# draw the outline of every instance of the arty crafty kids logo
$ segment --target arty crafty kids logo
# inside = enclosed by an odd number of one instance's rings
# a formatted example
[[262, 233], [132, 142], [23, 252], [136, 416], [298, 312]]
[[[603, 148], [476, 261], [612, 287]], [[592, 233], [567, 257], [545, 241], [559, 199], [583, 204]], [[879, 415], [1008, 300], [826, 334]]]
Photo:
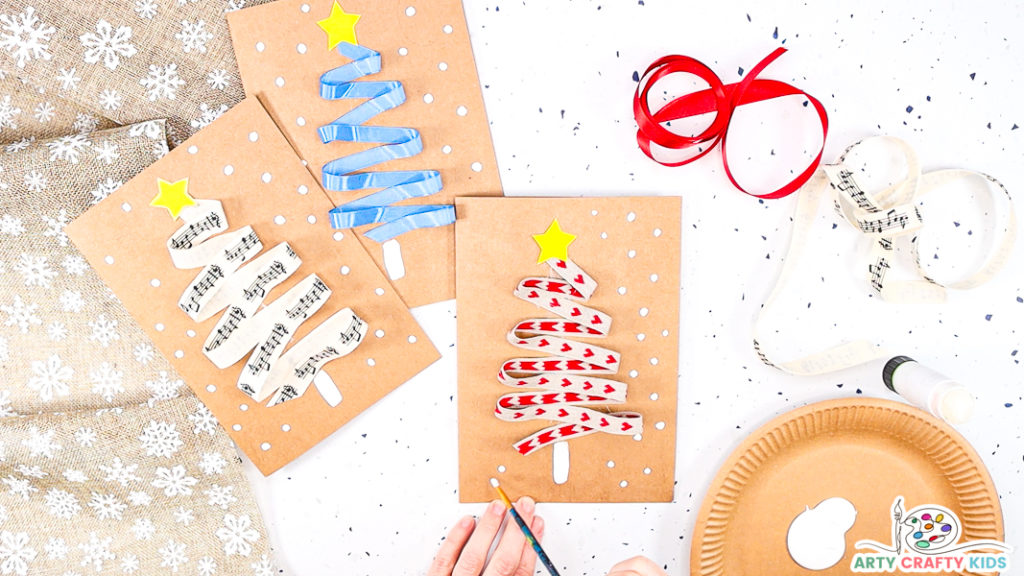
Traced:
[[962, 527], [958, 517], [947, 508], [932, 504], [918, 506], [904, 514], [902, 495], [893, 502], [892, 545], [887, 545], [871, 540], [859, 540], [855, 545], [858, 550], [874, 550], [867, 553], [857, 552], [850, 563], [851, 571], [857, 573], [931, 573], [955, 571], [960, 572], [1001, 572], [1009, 569], [1011, 548], [1001, 541], [993, 540], [970, 540], [961, 542]]

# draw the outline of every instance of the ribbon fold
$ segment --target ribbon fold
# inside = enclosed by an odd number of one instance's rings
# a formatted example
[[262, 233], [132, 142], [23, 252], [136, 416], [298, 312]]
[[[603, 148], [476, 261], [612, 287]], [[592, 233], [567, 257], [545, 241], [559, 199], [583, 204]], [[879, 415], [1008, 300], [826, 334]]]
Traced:
[[[680, 166], [694, 161], [706, 155], [720, 143], [725, 173], [735, 187], [746, 194], [764, 199], [778, 199], [793, 193], [812, 177], [821, 160], [828, 131], [828, 117], [823, 105], [814, 97], [800, 89], [783, 82], [758, 78], [759, 73], [787, 50], [780, 47], [763, 59], [738, 83], [723, 85], [721, 80], [708, 66], [691, 57], [676, 55], [662, 57], [649, 66], [641, 78], [633, 99], [634, 116], [638, 125], [637, 142], [643, 153], [656, 162], [666, 166]], [[812, 162], [792, 180], [774, 191], [763, 194], [753, 194], [738, 183], [729, 166], [726, 142], [729, 126], [734, 112], [739, 106], [791, 95], [803, 95], [817, 112], [822, 128], [822, 145]], [[709, 84], [710, 88], [673, 99], [653, 114], [649, 105], [648, 95], [659, 80], [676, 73], [692, 74]], [[685, 136], [671, 131], [661, 124], [712, 112], [716, 113], [714, 120], [706, 129], [696, 136]], [[652, 151], [652, 143], [671, 150], [681, 150], [698, 146], [698, 152], [688, 158], [677, 161], [663, 161], [656, 158]]]
[[317, 129], [320, 139], [325, 144], [337, 141], [360, 143], [376, 143], [381, 145], [333, 160], [322, 167], [322, 183], [327, 190], [348, 192], [379, 188], [383, 189], [330, 210], [329, 216], [332, 228], [349, 228], [371, 224], [380, 225], [365, 233], [367, 237], [380, 243], [415, 229], [450, 225], [455, 221], [454, 207], [450, 205], [424, 205], [392, 206], [399, 201], [433, 195], [442, 189], [441, 174], [435, 170], [353, 173], [392, 160], [412, 157], [420, 153], [423, 147], [419, 132], [412, 128], [362, 125], [375, 116], [403, 104], [406, 98], [402, 84], [397, 81], [354, 81], [362, 77], [381, 72], [381, 57], [377, 51], [342, 41], [336, 50], [352, 61], [325, 73], [320, 77], [320, 96], [329, 100], [364, 98], [369, 99], [334, 121]]

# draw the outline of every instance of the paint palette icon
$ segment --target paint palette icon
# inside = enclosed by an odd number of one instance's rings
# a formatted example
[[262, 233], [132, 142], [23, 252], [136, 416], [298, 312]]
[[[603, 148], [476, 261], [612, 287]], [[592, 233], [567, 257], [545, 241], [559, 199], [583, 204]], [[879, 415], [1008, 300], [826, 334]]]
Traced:
[[961, 530], [958, 518], [949, 510], [932, 505], [914, 508], [903, 523], [909, 529], [905, 534], [906, 544], [915, 551], [924, 554], [934, 554], [942, 551], [958, 542]]

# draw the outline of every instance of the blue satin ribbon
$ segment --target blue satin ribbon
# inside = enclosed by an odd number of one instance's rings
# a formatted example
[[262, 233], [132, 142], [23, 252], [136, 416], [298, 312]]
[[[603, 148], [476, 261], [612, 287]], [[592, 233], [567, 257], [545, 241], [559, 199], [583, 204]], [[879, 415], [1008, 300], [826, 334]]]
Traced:
[[349, 228], [371, 224], [381, 224], [364, 234], [370, 239], [383, 242], [414, 229], [449, 225], [455, 221], [454, 207], [450, 205], [424, 205], [392, 206], [403, 200], [432, 195], [443, 188], [439, 171], [431, 170], [352, 173], [387, 161], [415, 156], [423, 150], [422, 141], [418, 130], [401, 127], [367, 126], [361, 125], [378, 114], [405, 103], [405, 93], [401, 83], [396, 81], [381, 81], [353, 82], [358, 78], [381, 71], [380, 53], [342, 41], [337, 48], [338, 52], [352, 61], [323, 74], [320, 79], [320, 96], [330, 100], [356, 98], [369, 99], [329, 124], [318, 129], [321, 141], [326, 144], [334, 141], [379, 143], [383, 145], [336, 159], [324, 165], [322, 172], [322, 183], [326, 189], [334, 191], [354, 191], [377, 188], [381, 190], [332, 209], [329, 216], [332, 228]]

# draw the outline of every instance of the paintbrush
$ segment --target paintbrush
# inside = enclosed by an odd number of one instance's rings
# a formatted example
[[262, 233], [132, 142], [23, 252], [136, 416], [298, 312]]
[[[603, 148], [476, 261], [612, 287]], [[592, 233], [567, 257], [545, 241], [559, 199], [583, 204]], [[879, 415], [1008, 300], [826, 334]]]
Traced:
[[509, 511], [540, 560], [551, 576], [561, 576], [535, 537], [522, 517], [514, 507], [510, 499], [498, 484], [496, 480], [492, 479], [491, 484], [497, 491]]

